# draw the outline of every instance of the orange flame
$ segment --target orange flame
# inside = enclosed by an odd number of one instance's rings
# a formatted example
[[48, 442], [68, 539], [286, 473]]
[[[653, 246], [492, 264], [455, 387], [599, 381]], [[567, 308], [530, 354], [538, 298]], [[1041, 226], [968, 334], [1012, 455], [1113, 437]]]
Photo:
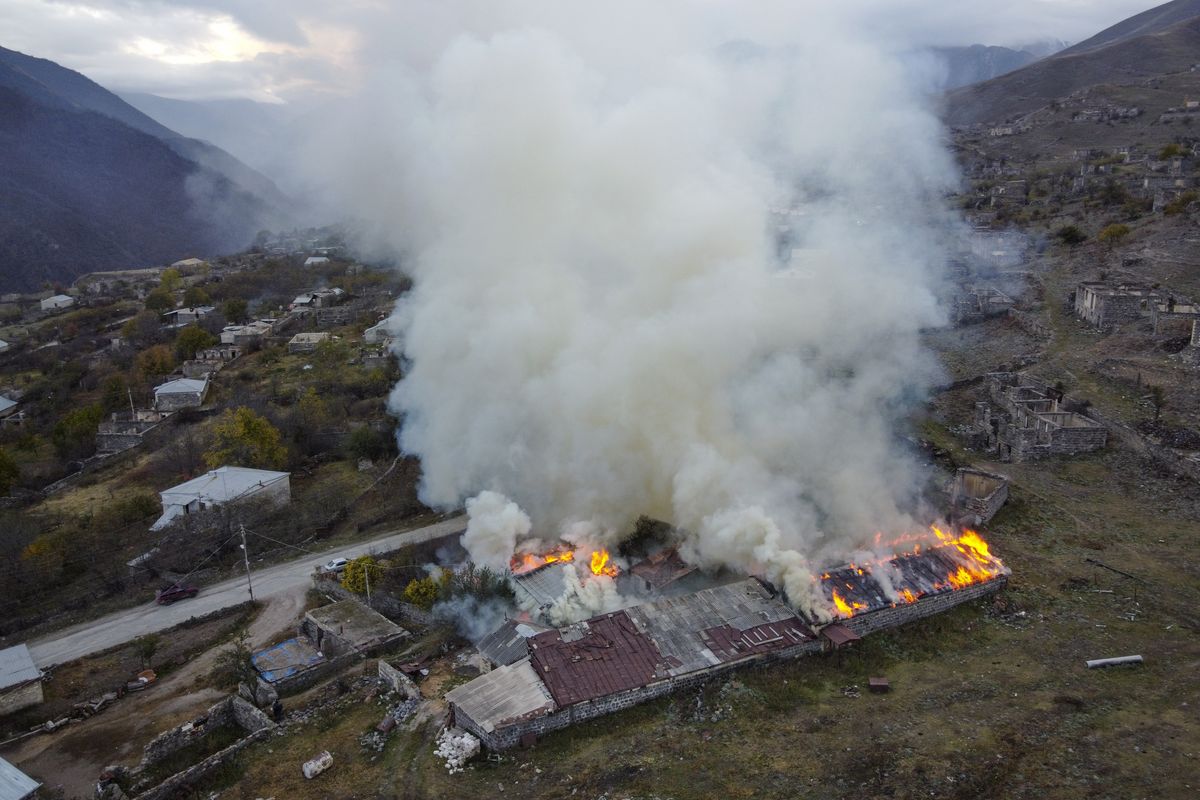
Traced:
[[[954, 548], [958, 554], [954, 558], [957, 567], [941, 581], [934, 582], [932, 591], [951, 589], [955, 590], [992, 579], [1005, 571], [1003, 564], [991, 553], [988, 545], [976, 531], [964, 530], [957, 535], [949, 534], [932, 525], [931, 530], [938, 541], [932, 548]], [[868, 608], [867, 604], [848, 600], [835, 589], [831, 589], [831, 597], [834, 609], [839, 617], [848, 618]], [[891, 603], [893, 607], [901, 603], [914, 603], [927, 592], [917, 587], [898, 587], [897, 602]], [[871, 569], [851, 562], [845, 569], [856, 575], [865, 576], [870, 575]], [[908, 551], [899, 555], [919, 555], [922, 551], [922, 545], [917, 541]], [[917, 537], [907, 534], [894, 541], [892, 545], [911, 542]], [[822, 582], [830, 580], [834, 577], [829, 571], [821, 575]], [[856, 587], [847, 581], [842, 582], [852, 593]], [[880, 559], [874, 564], [882, 564], [891, 559]]]
[[610, 577], [616, 577], [619, 573], [618, 568], [614, 565], [609, 563], [610, 555], [606, 549], [600, 549], [592, 552], [590, 567], [592, 573], [598, 576], [603, 575]]
[[544, 566], [554, 563], [570, 563], [574, 561], [575, 551], [565, 546], [561, 545], [543, 554], [525, 553], [515, 553], [510, 560], [510, 571], [515, 575], [520, 575], [537, 570]]

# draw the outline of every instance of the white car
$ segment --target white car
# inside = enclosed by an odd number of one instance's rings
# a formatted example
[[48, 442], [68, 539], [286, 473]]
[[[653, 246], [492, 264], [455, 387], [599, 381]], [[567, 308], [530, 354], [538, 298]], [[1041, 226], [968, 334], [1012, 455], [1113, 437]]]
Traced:
[[331, 560], [323, 566], [323, 570], [326, 572], [343, 572], [349, 562], [347, 558], [339, 557]]

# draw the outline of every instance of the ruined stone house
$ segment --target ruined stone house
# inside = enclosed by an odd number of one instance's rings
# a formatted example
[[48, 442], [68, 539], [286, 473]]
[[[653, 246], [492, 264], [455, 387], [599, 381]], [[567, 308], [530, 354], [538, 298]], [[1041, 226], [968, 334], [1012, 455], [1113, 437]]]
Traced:
[[1161, 297], [1160, 292], [1146, 285], [1134, 283], [1111, 284], [1103, 282], [1084, 282], [1079, 284], [1075, 292], [1074, 309], [1077, 316], [1100, 330], [1112, 330], [1121, 324], [1133, 321], [1149, 314], [1152, 303]]
[[1040, 379], [1018, 373], [991, 373], [986, 377], [991, 402], [977, 402], [974, 423], [975, 445], [992, 453], [1001, 461], [1021, 462], [1054, 455], [1073, 455], [1103, 448], [1107, 442], [1107, 428], [1083, 414], [1062, 409], [1062, 395]]
[[951, 505], [957, 518], [965, 524], [975, 526], [984, 524], [992, 519], [1007, 500], [1009, 489], [1009, 478], [1000, 474], [972, 468], [958, 468], [951, 489]]
[[1150, 304], [1150, 316], [1155, 335], [1164, 336], [1189, 336], [1195, 320], [1200, 319], [1200, 306], [1183, 298], [1170, 295], [1165, 299], [1158, 300]]

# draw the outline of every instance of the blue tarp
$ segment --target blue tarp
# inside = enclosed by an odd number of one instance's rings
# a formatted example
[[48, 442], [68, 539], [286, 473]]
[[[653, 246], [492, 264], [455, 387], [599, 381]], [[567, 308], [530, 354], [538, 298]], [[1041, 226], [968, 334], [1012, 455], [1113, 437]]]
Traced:
[[326, 660], [320, 653], [316, 651], [307, 639], [292, 638], [251, 655], [251, 662], [264, 680], [271, 683], [296, 674]]

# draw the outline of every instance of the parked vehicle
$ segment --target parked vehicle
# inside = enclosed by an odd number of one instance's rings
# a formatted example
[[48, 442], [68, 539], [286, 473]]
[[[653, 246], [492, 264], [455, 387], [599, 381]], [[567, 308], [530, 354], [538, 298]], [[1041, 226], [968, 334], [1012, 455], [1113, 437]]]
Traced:
[[338, 557], [331, 560], [323, 566], [323, 571], [338, 573], [344, 571], [350, 560], [342, 557]]
[[198, 588], [194, 586], [182, 586], [178, 584], [174, 584], [165, 588], [161, 589], [157, 592], [155, 602], [160, 605], [166, 605], [171, 604], [179, 600], [194, 597], [198, 594]]

